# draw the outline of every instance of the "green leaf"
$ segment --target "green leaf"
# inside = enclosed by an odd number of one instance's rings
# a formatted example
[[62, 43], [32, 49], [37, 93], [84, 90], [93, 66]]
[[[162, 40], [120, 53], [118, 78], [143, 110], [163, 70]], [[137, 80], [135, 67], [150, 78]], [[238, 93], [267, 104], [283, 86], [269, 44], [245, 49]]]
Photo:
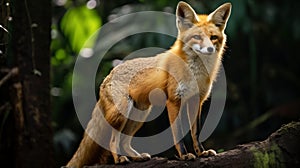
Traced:
[[92, 10], [86, 8], [86, 6], [82, 6], [80, 7], [74, 7], [69, 9], [63, 17], [61, 23], [61, 29], [64, 34], [68, 40], [70, 44], [73, 51], [77, 53], [79, 53], [80, 50], [88, 38], [92, 35], [100, 28], [101, 24], [101, 19], [97, 13], [96, 11]]
[[57, 49], [55, 56], [57, 60], [63, 60], [67, 57], [67, 53], [64, 51], [66, 50], [60, 49], [58, 51]]

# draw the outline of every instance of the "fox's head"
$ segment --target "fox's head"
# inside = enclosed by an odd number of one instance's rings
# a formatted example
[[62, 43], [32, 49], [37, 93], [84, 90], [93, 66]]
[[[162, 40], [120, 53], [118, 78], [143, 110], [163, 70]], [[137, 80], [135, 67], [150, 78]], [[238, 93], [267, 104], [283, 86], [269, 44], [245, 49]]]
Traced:
[[226, 35], [224, 34], [224, 30], [231, 12], [231, 3], [226, 3], [222, 5], [214, 11], [208, 15], [197, 15], [190, 5], [184, 2], [179, 2], [177, 7], [176, 14], [176, 22], [178, 30], [178, 38], [183, 46], [181, 46], [184, 52], [189, 55], [195, 53], [198, 55], [210, 55], [221, 52], [225, 44], [226, 39]]

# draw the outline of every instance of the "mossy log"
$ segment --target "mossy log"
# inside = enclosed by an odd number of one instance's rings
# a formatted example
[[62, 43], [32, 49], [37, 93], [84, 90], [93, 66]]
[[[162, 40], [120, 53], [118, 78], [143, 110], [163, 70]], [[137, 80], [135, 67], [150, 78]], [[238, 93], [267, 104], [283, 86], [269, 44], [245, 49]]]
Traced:
[[273, 168], [280, 167], [300, 167], [300, 122], [291, 122], [291, 123], [284, 125], [278, 130], [271, 134], [266, 140], [257, 142], [253, 142], [236, 146], [234, 149], [222, 152], [217, 155], [217, 156], [205, 158], [198, 158], [193, 161], [188, 161], [168, 160], [167, 158], [155, 157], [148, 161], [144, 162], [135, 162], [124, 165], [98, 165], [94, 168], [127, 168], [131, 167], [140, 168], [153, 168], [151, 167], [160, 168], [176, 168], [187, 167], [191, 168], [214, 167], [230, 168], [235, 167], [256, 167], [264, 167], [262, 168], [268, 167]]

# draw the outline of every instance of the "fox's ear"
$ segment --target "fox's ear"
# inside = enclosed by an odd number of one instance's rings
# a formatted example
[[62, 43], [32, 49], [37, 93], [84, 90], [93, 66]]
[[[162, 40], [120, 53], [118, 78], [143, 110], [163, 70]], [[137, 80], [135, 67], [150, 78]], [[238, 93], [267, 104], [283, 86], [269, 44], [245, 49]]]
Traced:
[[181, 30], [182, 31], [187, 29], [193, 26], [193, 22], [194, 23], [198, 21], [198, 18], [195, 12], [190, 5], [184, 2], [180, 1], [177, 6], [176, 13], [176, 20], [177, 28]]
[[226, 3], [224, 4], [219, 7], [213, 12], [208, 16], [208, 21], [211, 21], [218, 27], [222, 30], [224, 30], [226, 26], [228, 19], [231, 13], [231, 7], [232, 7], [231, 3]]

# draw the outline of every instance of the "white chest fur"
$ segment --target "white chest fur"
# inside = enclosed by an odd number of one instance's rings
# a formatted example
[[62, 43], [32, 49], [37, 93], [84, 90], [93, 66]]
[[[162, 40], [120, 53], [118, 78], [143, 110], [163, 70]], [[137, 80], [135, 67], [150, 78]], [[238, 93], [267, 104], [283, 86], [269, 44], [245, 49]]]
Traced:
[[199, 94], [201, 99], [206, 99], [210, 93], [212, 87], [212, 83], [214, 79], [215, 73], [214, 75], [215, 66], [219, 66], [218, 65], [217, 55], [213, 54], [214, 55], [206, 55], [200, 56], [196, 55], [192, 57], [189, 58], [187, 62], [191, 77], [187, 78], [185, 79], [187, 80], [180, 81], [176, 90], [176, 96], [183, 98], [184, 97], [188, 97], [192, 96], [196, 94]]

